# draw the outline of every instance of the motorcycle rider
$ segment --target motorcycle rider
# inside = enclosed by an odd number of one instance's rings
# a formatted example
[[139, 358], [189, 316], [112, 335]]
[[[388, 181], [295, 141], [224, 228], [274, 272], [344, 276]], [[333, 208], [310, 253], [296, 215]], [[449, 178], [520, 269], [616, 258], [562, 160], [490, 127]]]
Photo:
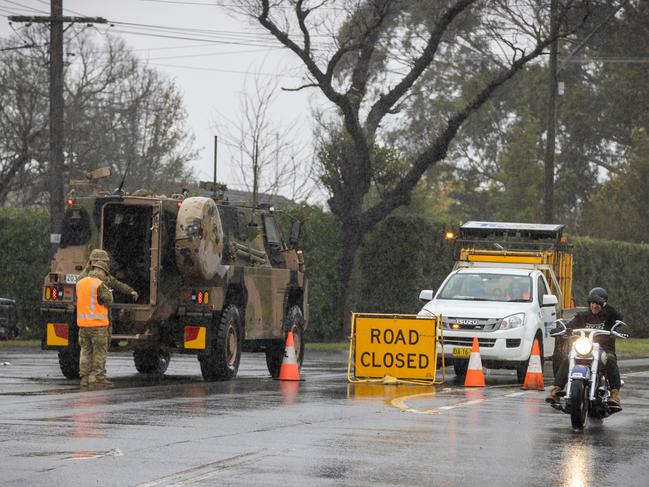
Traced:
[[[622, 315], [612, 306], [608, 302], [608, 295], [605, 289], [596, 286], [589, 293], [588, 298], [589, 310], [577, 313], [567, 325], [568, 329], [591, 328], [599, 328], [610, 330], [618, 319], [622, 322]], [[621, 404], [620, 392], [621, 382], [615, 350], [615, 336], [598, 335], [593, 340], [600, 344], [600, 349], [606, 352], [605, 372], [611, 389], [609, 401], [609, 406], [619, 408]], [[552, 404], [559, 404], [559, 395], [568, 382], [569, 357], [565, 355], [562, 360], [554, 380], [554, 385], [545, 401]]]

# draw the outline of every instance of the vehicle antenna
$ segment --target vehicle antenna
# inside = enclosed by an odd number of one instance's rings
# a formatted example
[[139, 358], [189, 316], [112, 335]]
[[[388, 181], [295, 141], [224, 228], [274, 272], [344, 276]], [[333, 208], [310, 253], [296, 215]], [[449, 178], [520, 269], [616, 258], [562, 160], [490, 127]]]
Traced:
[[121, 180], [119, 187], [115, 190], [114, 194], [123, 195], [123, 186], [125, 182], [125, 179], [131, 164], [132, 160], [133, 159], [129, 159], [129, 161], [128, 161]]
[[213, 197], [216, 198], [217, 194], [217, 154], [218, 140], [218, 136], [214, 135], [214, 166], [213, 187]]

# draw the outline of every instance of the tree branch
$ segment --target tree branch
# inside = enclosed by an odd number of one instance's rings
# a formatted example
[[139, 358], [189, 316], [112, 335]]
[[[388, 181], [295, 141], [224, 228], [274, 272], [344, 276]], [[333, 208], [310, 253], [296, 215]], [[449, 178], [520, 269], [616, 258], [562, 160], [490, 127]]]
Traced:
[[460, 0], [447, 10], [442, 16], [432, 32], [425, 48], [420, 56], [415, 60], [411, 69], [402, 79], [399, 83], [392, 88], [389, 92], [382, 95], [371, 108], [366, 121], [365, 127], [368, 134], [374, 134], [383, 118], [388, 112], [398, 101], [413, 85], [433, 60], [443, 36], [446, 31], [454, 19], [478, 0]]

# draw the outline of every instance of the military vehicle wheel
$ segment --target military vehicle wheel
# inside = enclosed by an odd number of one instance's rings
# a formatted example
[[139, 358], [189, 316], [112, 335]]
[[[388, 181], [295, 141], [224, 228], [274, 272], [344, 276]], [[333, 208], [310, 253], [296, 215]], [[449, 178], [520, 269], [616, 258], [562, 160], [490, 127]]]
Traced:
[[170, 356], [169, 352], [164, 351], [157, 349], [152, 349], [138, 349], [133, 351], [134, 362], [137, 372], [145, 374], [156, 374], [161, 375], [165, 373], [168, 367], [170, 360]]
[[236, 376], [238, 370], [242, 348], [242, 328], [240, 315], [238, 309], [235, 305], [228, 305], [222, 313], [216, 332], [216, 337], [212, 343], [208, 354], [199, 355], [199, 361], [203, 377], [206, 381], [229, 380]]
[[80, 379], [79, 369], [80, 347], [76, 346], [72, 348], [67, 348], [59, 351], [58, 355], [60, 368], [64, 376], [69, 379]]
[[302, 364], [304, 353], [304, 320], [301, 309], [295, 305], [290, 308], [285, 321], [284, 330], [285, 328], [284, 338], [273, 346], [266, 350], [266, 361], [269, 372], [273, 378], [279, 377], [280, 370], [285, 351], [286, 336], [290, 330], [293, 335], [295, 349], [296, 359], [299, 368]]

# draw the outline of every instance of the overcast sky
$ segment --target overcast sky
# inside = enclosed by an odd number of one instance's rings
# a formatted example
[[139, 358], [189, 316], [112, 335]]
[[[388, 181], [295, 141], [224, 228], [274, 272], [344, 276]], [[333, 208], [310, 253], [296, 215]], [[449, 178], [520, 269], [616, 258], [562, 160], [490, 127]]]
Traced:
[[[122, 37], [138, 56], [148, 60], [149, 65], [168, 75], [183, 93], [189, 126], [196, 138], [196, 146], [202, 148], [199, 159], [193, 164], [199, 179], [211, 180], [213, 176], [213, 152], [216, 121], [236, 120], [242, 90], [247, 76], [252, 87], [256, 72], [269, 80], [279, 79], [280, 86], [294, 87], [300, 84], [301, 65], [291, 53], [247, 20], [233, 17], [227, 9], [228, 0], [63, 0], [64, 14], [74, 16], [104, 17], [115, 25], [111, 27], [99, 24], [94, 27], [101, 36], [106, 32]], [[303, 90], [298, 92], [279, 92], [271, 118], [278, 123], [300, 117], [302, 130], [305, 140], [311, 140], [310, 105], [319, 94], [313, 90]], [[0, 0], [0, 37], [5, 38], [20, 28], [20, 24], [9, 25], [6, 16], [11, 15], [49, 15], [49, 0]], [[218, 179], [237, 189], [243, 189], [236, 175], [236, 166], [223, 146], [219, 142], [218, 159]]]

